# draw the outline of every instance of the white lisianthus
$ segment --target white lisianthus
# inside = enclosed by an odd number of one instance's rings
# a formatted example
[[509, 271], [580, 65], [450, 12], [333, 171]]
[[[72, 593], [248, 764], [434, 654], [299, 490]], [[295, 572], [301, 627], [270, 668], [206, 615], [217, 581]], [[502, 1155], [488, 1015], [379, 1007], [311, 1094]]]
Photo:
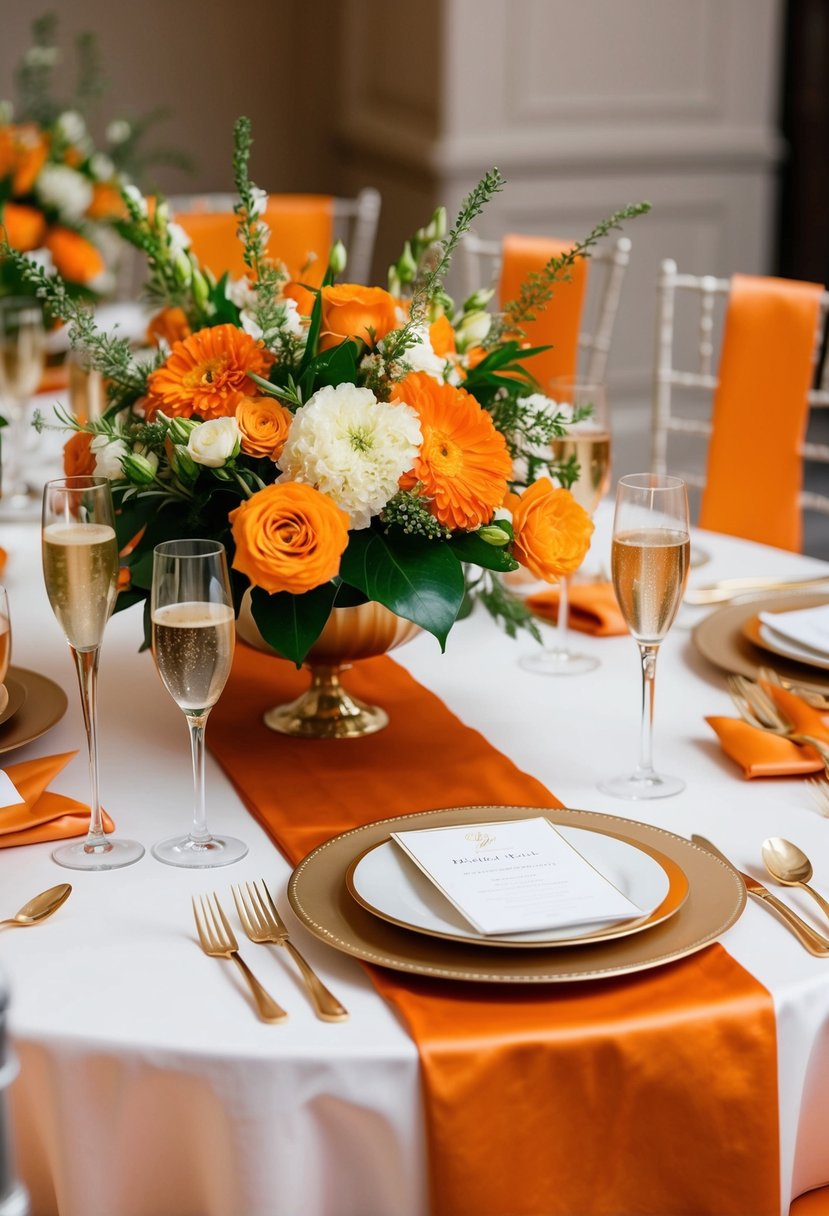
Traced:
[[423, 439], [417, 413], [407, 404], [380, 402], [369, 389], [344, 383], [321, 388], [294, 415], [285, 446], [277, 463], [282, 473], [279, 481], [296, 481], [311, 485], [327, 495], [350, 516], [351, 529], [364, 529], [397, 491], [400, 477], [411, 468]]
[[69, 144], [76, 145], [86, 136], [86, 124], [81, 114], [73, 110], [68, 110], [59, 115], [55, 124], [59, 136]]
[[129, 455], [129, 449], [123, 439], [105, 434], [97, 434], [91, 442], [90, 450], [95, 457], [95, 473], [111, 480], [117, 480], [123, 478], [124, 474], [122, 464], [122, 460]]
[[138, 210], [141, 216], [146, 218], [148, 214], [148, 206], [146, 200], [140, 191], [136, 186], [130, 184], [123, 186], [124, 194], [134, 205]]
[[112, 159], [103, 153], [97, 152], [91, 157], [89, 164], [92, 175], [99, 181], [109, 182], [113, 179], [115, 172], [115, 167]]
[[36, 182], [36, 189], [40, 200], [43, 204], [56, 210], [68, 221], [77, 221], [83, 217], [92, 200], [92, 186], [88, 179], [78, 172], [68, 166], [47, 164], [41, 169]]
[[189, 436], [187, 446], [190, 455], [194, 463], [213, 468], [221, 467], [238, 454], [241, 442], [241, 435], [235, 417], [222, 417], [206, 421], [192, 430]]
[[423, 372], [439, 382], [446, 382], [446, 359], [436, 354], [432, 346], [428, 326], [416, 326], [417, 342], [406, 350], [404, 358], [414, 372]]
[[111, 144], [120, 144], [126, 141], [130, 137], [132, 130], [130, 123], [122, 119], [118, 119], [109, 123], [106, 129], [106, 139]]

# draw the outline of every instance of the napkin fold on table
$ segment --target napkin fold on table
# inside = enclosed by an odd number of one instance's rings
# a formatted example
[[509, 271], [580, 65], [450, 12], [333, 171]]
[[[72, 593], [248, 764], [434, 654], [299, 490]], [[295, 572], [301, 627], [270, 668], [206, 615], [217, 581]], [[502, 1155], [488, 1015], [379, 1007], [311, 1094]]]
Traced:
[[[721, 745], [726, 754], [740, 766], [746, 779], [761, 777], [806, 775], [824, 772], [824, 764], [817, 752], [808, 745], [795, 743], [783, 737], [750, 725], [742, 720], [721, 716], [707, 716], [706, 720], [718, 736]], [[773, 700], [781, 712], [798, 732], [811, 735], [829, 743], [829, 726], [823, 715], [792, 692], [760, 680], [760, 685]]]
[[[57, 840], [85, 835], [89, 827], [90, 807], [65, 795], [49, 792], [47, 788], [51, 781], [78, 752], [72, 752], [43, 757], [7, 766], [4, 772], [21, 796], [19, 801], [0, 807], [0, 848]], [[104, 830], [111, 833], [114, 829], [113, 822], [105, 812], [103, 816]]]
[[[597, 636], [615, 636], [627, 634], [628, 628], [619, 608], [612, 585], [608, 582], [588, 583], [571, 583], [568, 589], [569, 611], [569, 625], [575, 630]], [[558, 586], [548, 590], [530, 595], [525, 602], [533, 613], [553, 623], [557, 622], [559, 597]]]

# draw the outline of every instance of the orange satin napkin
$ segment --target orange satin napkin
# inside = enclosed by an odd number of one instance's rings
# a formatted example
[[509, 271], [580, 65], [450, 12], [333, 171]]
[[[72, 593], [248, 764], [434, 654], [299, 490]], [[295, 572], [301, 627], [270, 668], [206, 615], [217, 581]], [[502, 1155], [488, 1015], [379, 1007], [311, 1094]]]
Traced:
[[[543, 311], [539, 311], [534, 321], [521, 323], [531, 347], [551, 345], [552, 349], [532, 357], [527, 363], [527, 369], [545, 391], [551, 380], [574, 377], [577, 372], [578, 346], [588, 269], [588, 259], [579, 258], [569, 272], [570, 280], [561, 280], [554, 285], [554, 293]], [[502, 240], [502, 264], [498, 292], [501, 306], [518, 298], [523, 284], [529, 274], [540, 272], [551, 259], [568, 251], [575, 242], [556, 240], [544, 237], [507, 234]]]
[[[267, 252], [286, 265], [290, 277], [314, 287], [320, 286], [325, 273], [333, 237], [333, 198], [325, 195], [288, 194], [270, 196], [263, 218], [272, 231]], [[175, 218], [191, 239], [193, 252], [201, 264], [209, 268], [217, 278], [227, 271], [233, 277], [240, 277], [248, 272], [243, 259], [242, 245], [237, 236], [238, 220], [232, 212], [194, 212], [177, 214]]]
[[[615, 636], [628, 634], [628, 627], [620, 611], [612, 585], [608, 582], [576, 584], [571, 582], [568, 589], [569, 614], [568, 623], [573, 629], [596, 636]], [[554, 587], [549, 590], [531, 595], [526, 600], [527, 605], [533, 613], [553, 623], [558, 621], [559, 588]]]
[[807, 394], [813, 379], [816, 334], [822, 285], [780, 279], [735, 275], [731, 281], [712, 417], [713, 428], [707, 456], [706, 485], [702, 495], [699, 521], [700, 527], [799, 552], [802, 545], [802, 520], [799, 502], [803, 474], [801, 448], [808, 417]]
[[[773, 1216], [779, 1205], [775, 1023], [771, 997], [717, 944], [692, 957], [640, 976], [595, 983], [533, 987], [448, 983], [367, 967], [374, 983], [404, 1018], [420, 1053], [430, 1166], [432, 1216], [627, 1216], [649, 1213], [664, 1216]], [[252, 812], [292, 863], [331, 835], [379, 818], [445, 806], [485, 803], [560, 806], [547, 789], [455, 717], [442, 702], [386, 656], [364, 661], [346, 677], [351, 692], [388, 709], [391, 725], [377, 735], [350, 741], [309, 741], [272, 734], [260, 720], [264, 709], [295, 697], [308, 686], [308, 675], [240, 644], [229, 683], [213, 714], [209, 745]]]
[[825, 1186], [820, 1188], [807, 1192], [794, 1199], [790, 1207], [788, 1216], [829, 1216], [829, 1187]]
[[[63, 794], [48, 792], [47, 787], [51, 781], [77, 753], [70, 752], [5, 766], [5, 771], [24, 801], [22, 805], [0, 808], [0, 848], [50, 841], [85, 835], [89, 827], [90, 807]], [[114, 831], [114, 822], [104, 812], [103, 819], [105, 832]]]
[[[805, 775], [823, 772], [825, 767], [818, 753], [808, 745], [799, 744], [752, 726], [742, 720], [719, 716], [705, 718], [717, 735], [725, 753], [741, 767], [746, 778]], [[760, 680], [761, 686], [772, 698], [780, 710], [799, 732], [812, 735], [829, 743], [829, 727], [819, 712], [789, 691]]]

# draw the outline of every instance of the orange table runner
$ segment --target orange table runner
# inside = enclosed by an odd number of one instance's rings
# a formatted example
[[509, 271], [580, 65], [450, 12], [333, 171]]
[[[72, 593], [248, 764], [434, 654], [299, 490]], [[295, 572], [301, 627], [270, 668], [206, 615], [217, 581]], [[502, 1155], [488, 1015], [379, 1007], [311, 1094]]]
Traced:
[[819, 307], [823, 288], [817, 284], [735, 274], [731, 283], [712, 417], [713, 430], [708, 449], [706, 483], [701, 502], [699, 526], [797, 552], [802, 548], [802, 522], [799, 501], [803, 474], [802, 445], [808, 417], [807, 394], [812, 382]]
[[[378, 990], [399, 1010], [417, 1044], [421, 1060], [434, 1216], [703, 1216], [773, 1216], [779, 1207], [775, 1020], [770, 995], [717, 944], [692, 957], [643, 975], [602, 982], [529, 988], [449, 983], [367, 967]], [[307, 741], [272, 734], [260, 721], [263, 710], [300, 694], [309, 678], [286, 664], [239, 645], [231, 678], [213, 714], [207, 740], [247, 805], [290, 861], [295, 863], [326, 838], [378, 818], [439, 807], [480, 803], [559, 806], [547, 789], [455, 717], [444, 704], [387, 657], [364, 661], [347, 677], [351, 692], [386, 707], [392, 720], [387, 730], [359, 741]]]
[[[569, 278], [555, 283], [553, 295], [543, 310], [538, 312], [535, 321], [521, 323], [528, 343], [533, 347], [548, 345], [552, 348], [527, 361], [526, 368], [545, 391], [554, 379], [573, 379], [577, 373], [579, 337], [588, 270], [588, 259], [579, 258], [569, 272]], [[544, 237], [509, 234], [502, 241], [502, 264], [498, 293], [501, 306], [518, 298], [523, 284], [530, 273], [540, 272], [552, 257], [559, 256], [573, 247], [575, 241], [563, 241]]]

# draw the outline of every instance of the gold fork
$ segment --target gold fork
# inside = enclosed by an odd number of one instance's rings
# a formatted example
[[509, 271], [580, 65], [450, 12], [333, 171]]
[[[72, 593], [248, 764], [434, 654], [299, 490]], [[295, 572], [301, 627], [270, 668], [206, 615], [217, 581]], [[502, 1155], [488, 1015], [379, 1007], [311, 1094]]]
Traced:
[[738, 675], [732, 675], [727, 678], [728, 687], [732, 700], [741, 716], [748, 724], [796, 743], [809, 744], [818, 752], [829, 775], [829, 743], [814, 736], [797, 731], [788, 719], [780, 712], [764, 690], [745, 677]]
[[829, 817], [829, 782], [822, 778], [815, 777], [807, 780], [807, 784], [821, 814], [826, 817]]
[[248, 984], [260, 1019], [271, 1024], [285, 1021], [288, 1015], [273, 999], [261, 985], [240, 956], [236, 939], [215, 893], [212, 904], [209, 896], [192, 899], [193, 911], [201, 947], [208, 956], [232, 959], [240, 968]]
[[246, 883], [246, 891], [239, 885], [233, 885], [232, 890], [240, 920], [247, 935], [255, 943], [270, 943], [286, 948], [296, 963], [320, 1019], [332, 1022], [346, 1021], [350, 1014], [321, 981], [290, 938], [288, 930], [277, 909], [264, 881], [257, 883]]
[[823, 712], [829, 712], [829, 697], [815, 688], [804, 685], [782, 676], [772, 668], [761, 667], [758, 672], [759, 678], [793, 693], [812, 707]]

